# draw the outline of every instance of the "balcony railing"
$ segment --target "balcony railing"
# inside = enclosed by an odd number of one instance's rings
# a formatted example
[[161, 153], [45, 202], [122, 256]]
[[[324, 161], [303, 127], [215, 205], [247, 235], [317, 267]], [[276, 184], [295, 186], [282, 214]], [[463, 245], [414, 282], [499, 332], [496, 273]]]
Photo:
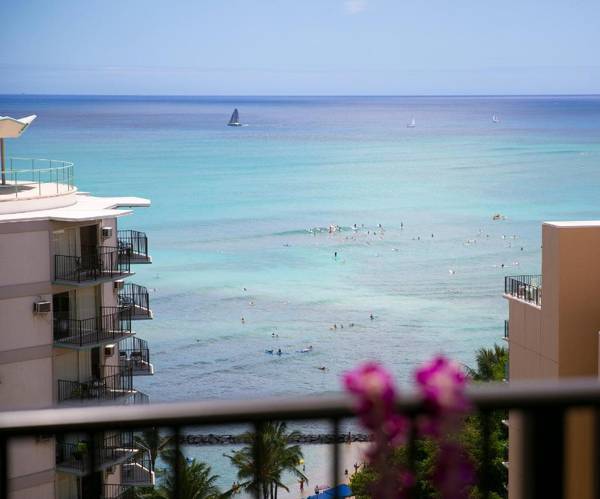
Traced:
[[134, 320], [147, 319], [152, 319], [153, 317], [149, 304], [149, 294], [147, 288], [133, 283], [124, 283], [122, 288], [118, 291], [118, 301], [120, 306], [130, 309], [131, 313], [131, 318]]
[[133, 488], [129, 485], [119, 484], [104, 484], [102, 492], [101, 499], [135, 499], [136, 495]]
[[149, 454], [146, 452], [134, 457], [133, 457], [121, 466], [121, 483], [130, 486], [153, 486], [155, 483], [155, 475]]
[[125, 248], [105, 246], [87, 248], [81, 256], [56, 254], [54, 257], [54, 281], [68, 283], [79, 283], [91, 281], [96, 281], [104, 279], [112, 279], [129, 275], [131, 259], [129, 250]]
[[120, 249], [129, 251], [131, 258], [131, 263], [151, 263], [152, 260], [148, 252], [148, 240], [146, 234], [143, 232], [132, 230], [118, 230], [118, 245]]
[[509, 276], [505, 277], [505, 294], [509, 295], [534, 304], [541, 307], [542, 293], [542, 275], [521, 275], [519, 276]]
[[131, 486], [127, 485], [119, 484], [104, 484], [102, 492], [101, 499], [136, 499], [136, 495], [134, 490]]
[[131, 312], [120, 307], [101, 307], [101, 315], [85, 319], [71, 319], [68, 312], [62, 313], [53, 313], [53, 326], [54, 342], [56, 346], [71, 348], [88, 348], [110, 342], [118, 341], [132, 335], [131, 324]]
[[[126, 432], [113, 432], [108, 436], [101, 438], [96, 438], [94, 448], [95, 454], [94, 458], [95, 470], [100, 470], [113, 465], [124, 462], [128, 459], [133, 457], [138, 451], [134, 442], [133, 432], [128, 431]], [[77, 443], [63, 442], [57, 442], [56, 447], [56, 467], [61, 471], [78, 475], [84, 475], [88, 473], [90, 469], [89, 465], [91, 460], [89, 453], [90, 444], [88, 440], [81, 440]]]
[[10, 188], [11, 198], [17, 199], [54, 196], [71, 193], [76, 190], [74, 183], [74, 164], [68, 161], [45, 159], [10, 157], [8, 161], [8, 168], [2, 176], [3, 183], [6, 182], [6, 189]]
[[[252, 401], [223, 401], [175, 403], [143, 407], [90, 407], [68, 409], [13, 411], [0, 413], [0, 497], [8, 497], [7, 471], [10, 465], [7, 447], [15, 439], [22, 436], [61, 435], [72, 433], [96, 434], [113, 429], [130, 430], [153, 427], [166, 429], [176, 437], [181, 436], [182, 428], [206, 425], [251, 424], [259, 435], [267, 421], [329, 421], [336, 442], [341, 435], [340, 421], [354, 419], [354, 400], [345, 395], [318, 396]], [[600, 384], [598, 379], [574, 379], [544, 381], [472, 386], [468, 392], [473, 409], [481, 415], [480, 465], [478, 469], [477, 481], [481, 498], [491, 497], [491, 479], [495, 468], [491, 419], [495, 411], [515, 410], [519, 412], [522, 430], [515, 437], [524, 451], [519, 462], [511, 463], [511, 467], [518, 465], [517, 475], [522, 476], [523, 498], [564, 498], [567, 480], [574, 471], [567, 466], [565, 444], [567, 414], [573, 409], [600, 407]], [[407, 393], [397, 401], [397, 409], [408, 416], [408, 424], [414, 429], [427, 407], [416, 394]], [[331, 471], [330, 484], [342, 483], [341, 470], [341, 446], [334, 444], [331, 448], [331, 461], [327, 466]], [[182, 498], [181, 465], [177, 459], [172, 473], [176, 498]], [[262, 438], [255, 438], [255, 460], [259, 463], [266, 459]], [[407, 457], [407, 469], [414, 472], [418, 463], [416, 452], [408, 452]], [[102, 497], [102, 484], [93, 484], [90, 498]], [[589, 470], [597, 470], [598, 456], [587, 455]], [[182, 438], [173, 438], [174, 452], [181, 452]], [[415, 431], [409, 431], [408, 449], [414, 448]], [[596, 482], [596, 491], [590, 496], [598, 497], [600, 483]], [[137, 471], [128, 471], [133, 482]], [[89, 448], [90, 458], [98, 455]], [[144, 459], [139, 464], [145, 468]], [[260, 477], [254, 478], [260, 485]]]
[[120, 365], [131, 370], [134, 375], [150, 375], [154, 374], [154, 370], [153, 366], [150, 362], [150, 353], [147, 341], [134, 336], [119, 343], [119, 357]]
[[115, 402], [124, 399], [133, 397], [135, 393], [133, 385], [133, 375], [131, 369], [121, 366], [101, 366], [102, 377], [94, 378], [83, 382], [67, 380], [58, 380], [58, 402], [105, 401]]

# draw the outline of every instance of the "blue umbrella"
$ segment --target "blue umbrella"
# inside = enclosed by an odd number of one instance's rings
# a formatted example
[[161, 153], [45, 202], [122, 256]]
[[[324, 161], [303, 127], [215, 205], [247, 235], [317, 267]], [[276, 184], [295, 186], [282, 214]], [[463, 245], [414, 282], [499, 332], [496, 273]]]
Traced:
[[336, 497], [336, 490], [337, 492], [337, 497], [342, 498], [347, 497], [351, 497], [353, 494], [349, 486], [345, 484], [341, 484], [337, 486], [326, 490], [319, 494], [310, 496], [309, 495], [308, 499], [330, 499]]

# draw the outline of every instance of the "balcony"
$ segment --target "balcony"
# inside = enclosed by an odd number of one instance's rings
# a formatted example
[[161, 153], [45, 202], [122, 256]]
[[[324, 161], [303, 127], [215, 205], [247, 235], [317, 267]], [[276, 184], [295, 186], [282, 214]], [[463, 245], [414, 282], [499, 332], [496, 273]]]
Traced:
[[120, 365], [127, 369], [130, 369], [133, 375], [154, 375], [154, 370], [153, 366], [150, 362], [150, 354], [147, 341], [134, 336], [122, 341], [119, 345], [119, 359]]
[[152, 259], [148, 252], [148, 242], [146, 234], [143, 232], [132, 230], [118, 230], [118, 248], [127, 251], [130, 255], [132, 264], [148, 264], [152, 263]]
[[121, 466], [121, 484], [128, 486], [139, 486], [146, 487], [155, 485], [155, 473], [152, 468], [150, 457], [148, 452], [144, 452], [139, 455], [129, 459], [126, 463]]
[[[134, 441], [133, 432], [130, 431], [126, 432], [117, 432], [103, 438], [96, 438], [96, 444], [94, 450], [94, 467], [96, 471], [102, 470], [108, 467], [123, 463], [134, 456], [140, 451], [135, 446]], [[56, 470], [66, 473], [82, 476], [86, 475], [90, 471], [91, 456], [90, 442], [87, 440], [81, 440], [77, 442], [62, 442], [58, 441], [56, 444]]]
[[64, 348], [87, 349], [113, 342], [117, 342], [132, 335], [130, 313], [125, 313], [122, 307], [101, 307], [101, 315], [85, 319], [69, 319], [69, 312], [63, 313], [55, 313], [53, 319], [53, 325], [54, 343], [56, 347]]
[[79, 404], [87, 402], [96, 403], [115, 403], [120, 404], [135, 403], [135, 394], [137, 393], [133, 386], [133, 374], [131, 369], [121, 366], [100, 366], [103, 377], [94, 377], [84, 382], [68, 380], [58, 380], [58, 403]]
[[136, 499], [137, 496], [134, 490], [131, 486], [122, 484], [105, 484], [102, 488], [101, 499]]
[[130, 268], [131, 258], [128, 250], [120, 247], [98, 246], [99, 247], [82, 248], [82, 255], [64, 255], [58, 254], [54, 256], [54, 284], [77, 285], [88, 284], [92, 282], [103, 282], [131, 275]]
[[153, 319], [153, 315], [149, 305], [149, 294], [146, 287], [131, 283], [124, 283], [118, 293], [118, 301], [119, 305], [130, 310], [131, 318], [133, 320], [138, 320]]
[[537, 306], [541, 306], [542, 300], [542, 275], [521, 275], [519, 276], [509, 276], [505, 277], [505, 287], [504, 291], [505, 295], [511, 296], [535, 305]]
[[[120, 428], [132, 430], [154, 427], [182, 436], [185, 428], [207, 425], [251, 424], [259, 434], [267, 421], [322, 421], [330, 427], [335, 441], [339, 441], [344, 431], [339, 422], [356, 420], [355, 401], [347, 395], [337, 395], [285, 398], [262, 400], [194, 402], [175, 403], [144, 407], [88, 407], [73, 409], [11, 411], [0, 413], [0, 456], [6, 456], [0, 470], [0, 498], [8, 495], [7, 473], [13, 453], [7, 453], [7, 445], [19, 437], [81, 433], [98, 434]], [[480, 413], [482, 423], [481, 440], [477, 440], [481, 458], [474, 477], [482, 497], [491, 497], [492, 481], [497, 465], [491, 447], [497, 443], [488, 425], [494, 412], [518, 411], [521, 430], [514, 435], [524, 450], [520, 459], [510, 463], [511, 471], [518, 466], [517, 475], [522, 478], [523, 497], [540, 498], [566, 498], [566, 486], [579, 476], [579, 469], [571, 466], [570, 455], [565, 446], [567, 432], [573, 428], [568, 416], [575, 410], [600, 406], [600, 384], [597, 378], [564, 379], [502, 384], [479, 384], [470, 387], [467, 393], [474, 413]], [[154, 484], [154, 474], [146, 454], [141, 452], [122, 463], [121, 487]], [[414, 393], [404, 392], [396, 401], [396, 410], [408, 416], [406, 423], [415, 429], [421, 415], [427, 413], [427, 404]], [[332, 484], [342, 483], [341, 446], [331, 445], [330, 462], [325, 464], [331, 476], [327, 481]], [[580, 456], [586, 470], [596, 470], [597, 456], [592, 452]], [[89, 498], [103, 497], [103, 483], [92, 481]], [[257, 463], [269, 459], [265, 446], [259, 444], [254, 447]], [[423, 463], [415, 452], [408, 454], [407, 469], [412, 470]], [[600, 482], [590, 479], [591, 497], [598, 497]], [[407, 449], [414, 449], [416, 431], [408, 431]], [[396, 483], [390, 483], [388, 493], [395, 498], [398, 492]], [[174, 486], [180, 483], [177, 474], [182, 467], [174, 467]], [[183, 440], [175, 438], [174, 450], [179, 451]], [[462, 473], [461, 469], [450, 466], [449, 473]], [[257, 477], [258, 488], [268, 486]], [[591, 428], [590, 433], [582, 434], [589, 439], [594, 439]], [[175, 490], [175, 498], [183, 492]], [[116, 493], [125, 490], [116, 486]], [[259, 437], [254, 442], [263, 442]]]

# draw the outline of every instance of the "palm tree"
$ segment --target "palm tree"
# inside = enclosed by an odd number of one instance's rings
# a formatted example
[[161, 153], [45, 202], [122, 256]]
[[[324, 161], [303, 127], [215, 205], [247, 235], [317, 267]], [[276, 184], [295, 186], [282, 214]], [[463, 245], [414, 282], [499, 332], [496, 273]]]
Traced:
[[135, 436], [135, 442], [140, 446], [148, 450], [149, 452], [153, 470], [155, 468], [156, 461], [158, 457], [170, 443], [172, 439], [172, 437], [161, 436], [158, 428], [150, 428], [145, 430], [144, 430]]
[[[248, 432], [245, 436], [249, 444], [232, 455], [225, 455], [238, 470], [237, 476], [240, 481], [240, 486], [246, 490], [257, 493], [264, 499], [277, 499], [279, 487], [289, 492], [288, 488], [282, 481], [283, 473], [290, 473], [296, 477], [308, 483], [307, 477], [300, 471], [299, 465], [303, 456], [300, 445], [288, 445], [289, 440], [298, 438], [298, 432], [287, 433], [287, 425], [281, 422], [265, 424], [257, 440], [257, 434]], [[261, 457], [260, 466], [255, 460], [257, 446], [261, 451]]]
[[[221, 493], [215, 483], [219, 476], [212, 475], [210, 466], [195, 459], [188, 461], [181, 452], [178, 453], [174, 450], [166, 450], [162, 452], [162, 458], [172, 471], [174, 469], [178, 458], [179, 462], [179, 499], [214, 499], [222, 497]], [[159, 487], [157, 487], [150, 497], [153, 499], [170, 499], [175, 497], [175, 477], [173, 473], [165, 471]]]
[[476, 359], [477, 369], [467, 368], [468, 375], [475, 381], [500, 381], [504, 379], [505, 375], [505, 366], [508, 361], [508, 352], [506, 348], [495, 344], [493, 348], [479, 348], [476, 354]]

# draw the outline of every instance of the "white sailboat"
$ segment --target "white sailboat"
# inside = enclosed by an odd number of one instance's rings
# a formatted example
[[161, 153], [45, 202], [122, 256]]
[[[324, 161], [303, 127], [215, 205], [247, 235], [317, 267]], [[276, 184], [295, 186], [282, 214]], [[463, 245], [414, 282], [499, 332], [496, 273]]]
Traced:
[[492, 122], [495, 123], [499, 123], [500, 120], [499, 119], [496, 114], [493, 114], [492, 118]]
[[411, 121], [407, 124], [407, 128], [415, 128], [416, 126], [416, 121], [414, 117], [412, 117]]
[[230, 126], [238, 127], [242, 126], [242, 123], [240, 123], [239, 118], [239, 113], [237, 108], [235, 108], [227, 125]]

